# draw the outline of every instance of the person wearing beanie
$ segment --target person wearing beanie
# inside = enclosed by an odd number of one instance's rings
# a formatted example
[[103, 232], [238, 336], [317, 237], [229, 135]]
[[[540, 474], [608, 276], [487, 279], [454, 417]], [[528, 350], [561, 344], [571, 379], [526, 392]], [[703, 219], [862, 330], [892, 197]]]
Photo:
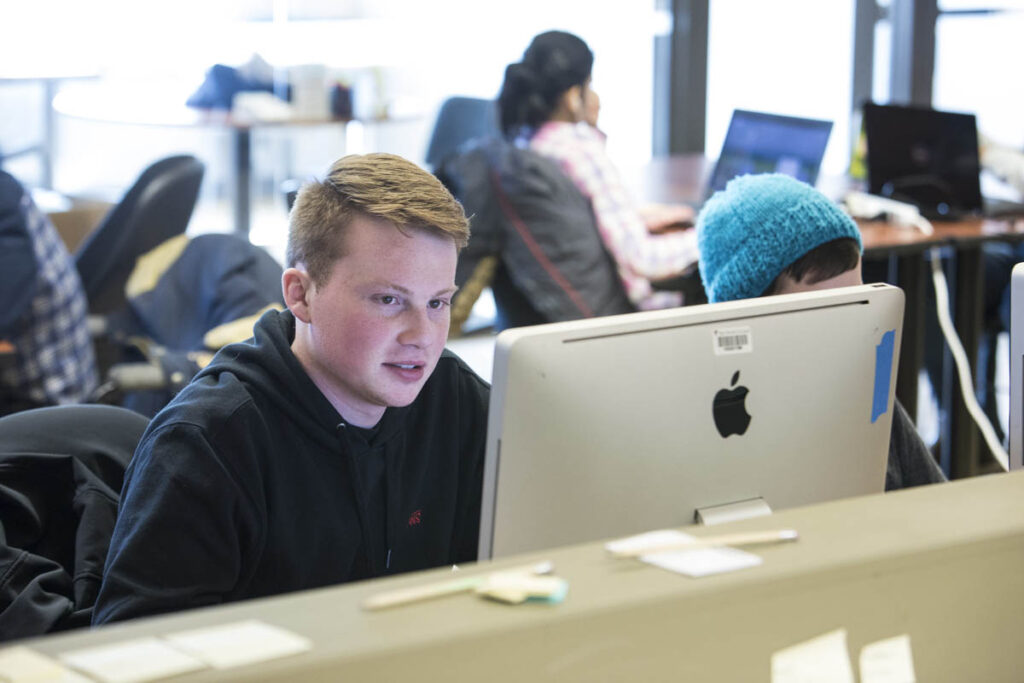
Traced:
[[[862, 242], [857, 224], [833, 202], [809, 185], [783, 174], [740, 175], [705, 202], [696, 222], [700, 275], [710, 303], [862, 284], [861, 269]], [[885, 489], [890, 490], [945, 481], [946, 477], [921, 439], [908, 414], [895, 399]]]
[[651, 282], [674, 278], [691, 271], [697, 260], [696, 240], [692, 229], [693, 209], [686, 205], [636, 204], [605, 150], [605, 136], [596, 126], [601, 103], [590, 82], [594, 55], [583, 39], [563, 31], [547, 31], [534, 37], [519, 62], [508, 64], [497, 102], [501, 130], [506, 139], [555, 162], [591, 204], [600, 237], [613, 260], [629, 300], [636, 309], [668, 308], [682, 304], [680, 292], [656, 290]]

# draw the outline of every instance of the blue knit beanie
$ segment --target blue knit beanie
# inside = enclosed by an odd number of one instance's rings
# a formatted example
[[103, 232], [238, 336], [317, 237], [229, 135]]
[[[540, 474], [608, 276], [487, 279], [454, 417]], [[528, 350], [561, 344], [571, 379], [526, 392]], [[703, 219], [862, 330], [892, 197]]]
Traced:
[[760, 296], [787, 267], [816, 247], [839, 238], [853, 238], [863, 250], [858, 226], [840, 207], [808, 184], [782, 174], [742, 175], [730, 181], [724, 190], [715, 193], [705, 204], [698, 216], [696, 226], [699, 251], [699, 270], [709, 301], [713, 303]]

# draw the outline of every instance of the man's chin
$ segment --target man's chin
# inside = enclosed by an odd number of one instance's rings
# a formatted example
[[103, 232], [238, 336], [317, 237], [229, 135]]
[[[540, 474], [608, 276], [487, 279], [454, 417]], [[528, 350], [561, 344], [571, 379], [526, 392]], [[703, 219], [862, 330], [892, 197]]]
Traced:
[[409, 406], [415, 401], [422, 389], [422, 383], [413, 390], [411, 387], [398, 391], [393, 391], [388, 393], [385, 398], [385, 404], [390, 407], [401, 408]]

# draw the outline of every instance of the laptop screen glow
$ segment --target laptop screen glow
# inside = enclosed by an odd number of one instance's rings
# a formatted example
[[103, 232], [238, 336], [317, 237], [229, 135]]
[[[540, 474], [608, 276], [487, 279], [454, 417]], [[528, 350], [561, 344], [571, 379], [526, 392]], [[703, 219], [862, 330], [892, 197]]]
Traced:
[[705, 198], [724, 187], [731, 178], [744, 174], [781, 173], [815, 185], [833, 124], [829, 121], [785, 116], [737, 109], [733, 113], [723, 146], [707, 189]]

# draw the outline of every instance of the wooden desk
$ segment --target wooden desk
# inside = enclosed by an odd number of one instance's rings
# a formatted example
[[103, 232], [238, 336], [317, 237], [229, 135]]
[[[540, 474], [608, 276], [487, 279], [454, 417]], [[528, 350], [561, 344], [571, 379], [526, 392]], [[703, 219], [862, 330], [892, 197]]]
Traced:
[[[896, 283], [906, 290], [908, 298], [904, 342], [901, 352], [900, 380], [907, 386], [916, 385], [916, 376], [923, 363], [924, 339], [925, 279], [931, 278], [931, 265], [925, 253], [932, 246], [948, 246], [954, 254], [952, 277], [948, 279], [952, 320], [965, 351], [972, 364], [973, 376], [978, 378], [977, 359], [983, 330], [984, 288], [983, 244], [995, 240], [1014, 242], [1024, 240], [1024, 220], [969, 219], [955, 222], [934, 222], [935, 236], [929, 239], [914, 233], [902, 237], [892, 234], [902, 228], [860, 222], [867, 254], [888, 255], [894, 260]], [[992, 469], [994, 463], [979, 430], [971, 418], [962, 400], [960, 384], [948, 352], [946, 361], [951, 375], [951, 386], [937, 388], [940, 402], [948, 420], [940, 425], [941, 466], [953, 478], [972, 476]], [[917, 330], [909, 340], [906, 331]]]
[[[923, 364], [925, 334], [926, 278], [930, 278], [930, 265], [924, 257], [931, 247], [951, 247], [956, 256], [950, 294], [953, 320], [968, 358], [976, 362], [982, 327], [983, 287], [982, 244], [990, 240], [1024, 241], [1024, 221], [970, 219], [956, 222], [934, 222], [935, 235], [927, 236], [903, 226], [881, 222], [858, 221], [868, 259], [890, 259], [892, 280], [906, 292], [907, 301], [896, 394], [911, 416], [916, 415], [918, 377]], [[682, 155], [655, 159], [634, 175], [631, 184], [639, 196], [648, 201], [695, 203], [700, 201], [712, 164], [701, 155]], [[983, 470], [989, 454], [960, 397], [959, 383], [954, 374], [952, 388], [940, 397], [944, 410], [949, 416], [942, 433], [943, 469], [954, 478], [971, 476]], [[840, 177], [822, 177], [817, 185], [825, 195], [838, 199], [851, 187], [851, 180]]]
[[292, 119], [259, 121], [239, 120], [226, 111], [193, 109], [184, 105], [188, 94], [176, 89], [166, 91], [152, 88], [144, 92], [106, 87], [84, 88], [64, 89], [54, 100], [54, 108], [60, 115], [91, 121], [139, 126], [212, 128], [226, 131], [232, 137], [232, 174], [231, 178], [234, 231], [247, 237], [250, 229], [252, 156], [252, 131], [257, 128], [273, 127], [304, 128], [319, 126], [346, 126], [350, 121], [343, 119]]
[[504, 606], [464, 594], [379, 612], [363, 612], [359, 603], [374, 593], [450, 577], [450, 571], [438, 570], [265, 599], [25, 641], [26, 646], [50, 656], [78, 648], [251, 618], [259, 619], [310, 638], [315, 648], [308, 653], [241, 668], [184, 675], [174, 681], [507, 681], [611, 681], [676, 680], [769, 681], [771, 653], [838, 628], [845, 628], [855, 671], [858, 653], [865, 644], [903, 634], [910, 635], [917, 681], [1020, 681], [1024, 653], [1011, 639], [1024, 631], [1024, 472], [1014, 472], [795, 509], [715, 528], [722, 532], [790, 527], [801, 533], [799, 542], [753, 549], [765, 563], [746, 570], [693, 580], [634, 561], [609, 558], [597, 542], [495, 562], [494, 569], [547, 558], [571, 587], [563, 604]]

